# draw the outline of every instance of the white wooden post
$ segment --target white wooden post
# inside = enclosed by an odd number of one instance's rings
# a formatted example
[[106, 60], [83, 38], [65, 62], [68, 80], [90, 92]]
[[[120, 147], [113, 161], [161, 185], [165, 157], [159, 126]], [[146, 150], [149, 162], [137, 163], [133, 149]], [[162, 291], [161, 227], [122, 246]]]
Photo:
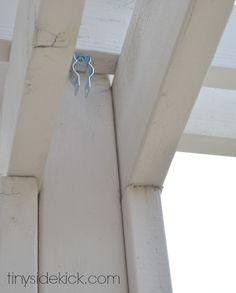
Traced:
[[160, 196], [160, 190], [154, 187], [130, 186], [124, 192], [122, 203], [123, 210], [126, 250], [129, 285], [130, 293], [172, 293], [171, 283], [168, 260], [162, 212]]
[[38, 186], [35, 178], [13, 177], [0, 177], [0, 292], [9, 293], [21, 293], [25, 292], [30, 293], [37, 293], [37, 284], [26, 284], [22, 277], [18, 277], [15, 279], [14, 275], [20, 275], [26, 278], [30, 275], [36, 275], [38, 267]]
[[92, 88], [88, 98], [84, 97], [84, 78], [82, 74], [82, 82], [79, 95], [74, 96], [74, 87], [68, 82], [62, 102], [62, 106], [49, 154], [42, 186], [40, 205], [40, 226], [39, 256], [40, 272], [65, 272], [74, 273], [79, 272], [87, 276], [91, 274], [100, 275], [114, 274], [119, 276], [120, 284], [116, 278], [114, 285], [111, 280], [109, 284], [66, 285], [61, 284], [52, 286], [40, 285], [40, 293], [78, 292], [91, 293], [127, 293], [127, 276], [126, 272], [121, 210], [115, 140], [113, 120], [111, 91], [109, 81], [105, 76], [95, 75], [92, 81]]

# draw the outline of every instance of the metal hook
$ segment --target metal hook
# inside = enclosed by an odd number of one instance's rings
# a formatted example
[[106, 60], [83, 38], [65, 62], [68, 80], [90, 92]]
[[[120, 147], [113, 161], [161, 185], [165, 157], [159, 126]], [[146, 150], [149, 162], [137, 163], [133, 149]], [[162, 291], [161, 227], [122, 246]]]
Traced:
[[91, 62], [92, 62], [91, 57], [89, 56], [83, 55], [78, 53], [74, 53], [73, 60], [71, 67], [70, 74], [70, 78], [72, 83], [75, 87], [75, 95], [77, 95], [79, 91], [81, 82], [80, 81], [79, 67], [85, 68], [86, 69], [87, 81], [86, 79], [85, 90], [85, 97], [87, 97], [90, 91], [91, 87], [91, 81], [92, 77], [94, 74], [94, 68]]

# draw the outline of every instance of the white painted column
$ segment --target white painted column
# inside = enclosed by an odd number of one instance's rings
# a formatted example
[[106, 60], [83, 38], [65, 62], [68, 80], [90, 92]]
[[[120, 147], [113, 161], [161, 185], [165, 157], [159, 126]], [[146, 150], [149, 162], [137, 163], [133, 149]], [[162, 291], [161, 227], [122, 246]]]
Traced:
[[130, 186], [125, 190], [122, 202], [123, 210], [126, 251], [128, 270], [129, 288], [131, 293], [171, 293], [172, 291], [166, 244], [163, 220], [160, 196], [160, 190], [154, 187], [134, 186]]
[[103, 76], [95, 75], [92, 81], [92, 89], [88, 97], [84, 98], [84, 83], [82, 79], [80, 92], [78, 96], [74, 96], [74, 87], [68, 82], [65, 93], [61, 103], [61, 109], [54, 137], [50, 149], [42, 186], [40, 201], [40, 224], [39, 259], [40, 273], [50, 272], [51, 273], [66, 272], [73, 274], [78, 272], [87, 276], [93, 274], [97, 276], [102, 275], [118, 275], [120, 279], [120, 285], [118, 282], [106, 284], [50, 285], [40, 285], [40, 293], [80, 292], [85, 293], [127, 293], [127, 276], [126, 271], [120, 199], [113, 119], [112, 105], [110, 84], [107, 78]]
[[0, 292], [5, 293], [37, 293], [37, 284], [26, 284], [21, 277], [14, 278], [13, 274], [16, 275], [23, 275], [27, 278], [28, 275], [36, 275], [37, 271], [37, 244], [38, 240], [37, 233], [38, 226], [37, 222], [38, 212], [38, 198], [37, 200], [38, 189], [36, 181], [34, 178], [14, 177], [0, 177]]

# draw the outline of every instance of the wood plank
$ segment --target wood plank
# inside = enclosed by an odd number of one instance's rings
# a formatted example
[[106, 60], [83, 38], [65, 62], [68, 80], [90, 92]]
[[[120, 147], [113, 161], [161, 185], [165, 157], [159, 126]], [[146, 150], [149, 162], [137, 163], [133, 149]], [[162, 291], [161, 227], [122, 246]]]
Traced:
[[[77, 42], [77, 48], [82, 51], [90, 51], [103, 52], [118, 55], [120, 53], [128, 26], [133, 11], [135, 0], [98, 0], [86, 0], [81, 27]], [[12, 39], [15, 16], [15, 12], [18, 1], [16, 0], [1, 0], [0, 7], [0, 39], [5, 39], [10, 40]], [[76, 6], [74, 6], [75, 10]]]
[[120, 277], [120, 285], [117, 277], [113, 286], [111, 278], [109, 284], [100, 285], [82, 284], [66, 286], [62, 284], [51, 286], [40, 286], [40, 293], [60, 293], [65, 292], [65, 287], [67, 293], [81, 292], [98, 293], [128, 293], [123, 236], [122, 221], [116, 152], [110, 83], [106, 77], [95, 75], [92, 82], [92, 90], [86, 99], [83, 92], [84, 84], [84, 77], [82, 76], [81, 90], [78, 96], [74, 96], [74, 87], [68, 82], [62, 102], [56, 129], [50, 149], [40, 196], [40, 236], [39, 249], [40, 271], [77, 273], [84, 274], [87, 278], [90, 274], [101, 275], [116, 275]]
[[[133, 11], [134, 1], [126, 0], [117, 1], [115, 0], [86, 0], [80, 31], [77, 41], [77, 50], [92, 57], [96, 73], [103, 74], [114, 74], [117, 61], [120, 53], [131, 16]], [[11, 1], [3, 0], [0, 5], [1, 8], [0, 13], [0, 18], [5, 21], [0, 22], [0, 40], [4, 41], [7, 39], [8, 41], [12, 39], [14, 20], [14, 14], [16, 7], [18, 1], [14, 0]], [[1, 57], [1, 41], [0, 42], [0, 59]]]
[[59, 98], [63, 93], [78, 33], [78, 29], [80, 24], [84, 1], [70, 0], [54, 0], [50, 1], [42, 0], [25, 0], [20, 2], [17, 17], [11, 51], [11, 55], [8, 73], [6, 83], [2, 107], [1, 136], [0, 152], [1, 160], [0, 170], [2, 174], [35, 176], [40, 179], [44, 167], [57, 113], [59, 108]]
[[161, 204], [160, 195], [160, 190], [153, 187], [138, 187], [130, 186], [124, 191], [123, 202], [123, 210], [125, 237], [128, 271], [130, 293], [154, 293], [170, 293], [172, 292], [170, 275], [164, 228]]
[[81, 28], [77, 44], [77, 48], [80, 50], [91, 50], [101, 52], [108, 52], [112, 54], [120, 54], [123, 43], [133, 10], [135, 2], [134, 0], [118, 0], [120, 1], [112, 0], [87, 0], [85, 4], [84, 14], [83, 16]]
[[165, 177], [180, 138], [213, 56], [232, 8], [234, 1], [228, 0], [223, 2], [219, 0], [213, 2], [209, 0], [199, 1], [168, 1], [164, 0], [154, 1], [138, 1], [132, 20], [130, 28], [118, 64], [113, 85], [113, 93], [115, 106], [116, 122], [122, 186], [126, 186], [129, 184], [162, 186]]
[[[93, 0], [87, 0], [85, 6], [79, 37], [77, 41], [77, 48], [80, 52], [91, 55], [94, 60], [96, 73], [107, 74], [114, 74], [117, 61], [120, 54], [128, 26], [134, 7], [135, 1], [123, 0], [122, 1], [106, 0], [99, 1]], [[234, 36], [236, 17], [236, 8], [234, 7], [219, 45], [213, 60], [212, 68], [208, 74], [205, 86], [228, 88], [232, 90], [233, 82], [228, 82], [228, 77], [231, 81], [234, 77], [233, 69], [236, 67], [236, 44]], [[12, 38], [14, 18], [17, 2], [16, 0], [9, 1], [2, 0], [1, 5], [0, 16], [2, 20], [0, 24], [0, 53], [0, 61], [1, 59], [1, 42], [10, 42]], [[224, 75], [222, 84], [221, 76], [224, 72]], [[233, 74], [231, 78], [231, 73]]]
[[[28, 274], [32, 275], [37, 273], [38, 245], [38, 226], [37, 222], [38, 214], [38, 188], [36, 179], [32, 178], [14, 177], [0, 177], [0, 237], [1, 241], [0, 248], [0, 291], [6, 293], [21, 293], [26, 292], [30, 293], [37, 292], [37, 284], [29, 284], [25, 285], [26, 283], [21, 284], [21, 278], [17, 278], [16, 283], [11, 275], [23, 275], [27, 277]], [[8, 273], [12, 274], [8, 276]]]
[[208, 88], [204, 87], [201, 91], [186, 126], [178, 146], [179, 151], [210, 154], [232, 156], [236, 156], [236, 115], [235, 117], [236, 109], [236, 91]]
[[236, 68], [222, 67], [215, 66], [211, 66], [209, 69], [203, 84], [206, 87], [218, 88], [232, 90], [236, 90]]

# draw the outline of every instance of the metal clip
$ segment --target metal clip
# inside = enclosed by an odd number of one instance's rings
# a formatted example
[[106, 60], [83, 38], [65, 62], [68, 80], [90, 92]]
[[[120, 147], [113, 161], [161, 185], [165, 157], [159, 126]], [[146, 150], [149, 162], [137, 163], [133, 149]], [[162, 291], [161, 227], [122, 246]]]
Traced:
[[76, 52], [77, 53], [74, 53], [73, 59], [70, 72], [70, 79], [72, 83], [75, 87], [75, 95], [77, 95], [79, 91], [81, 82], [80, 81], [80, 77], [79, 70], [86, 70], [87, 80], [86, 79], [85, 90], [85, 97], [87, 97], [91, 88], [91, 79], [94, 74], [94, 68], [92, 64], [91, 63], [91, 57], [89, 56], [83, 55]]

